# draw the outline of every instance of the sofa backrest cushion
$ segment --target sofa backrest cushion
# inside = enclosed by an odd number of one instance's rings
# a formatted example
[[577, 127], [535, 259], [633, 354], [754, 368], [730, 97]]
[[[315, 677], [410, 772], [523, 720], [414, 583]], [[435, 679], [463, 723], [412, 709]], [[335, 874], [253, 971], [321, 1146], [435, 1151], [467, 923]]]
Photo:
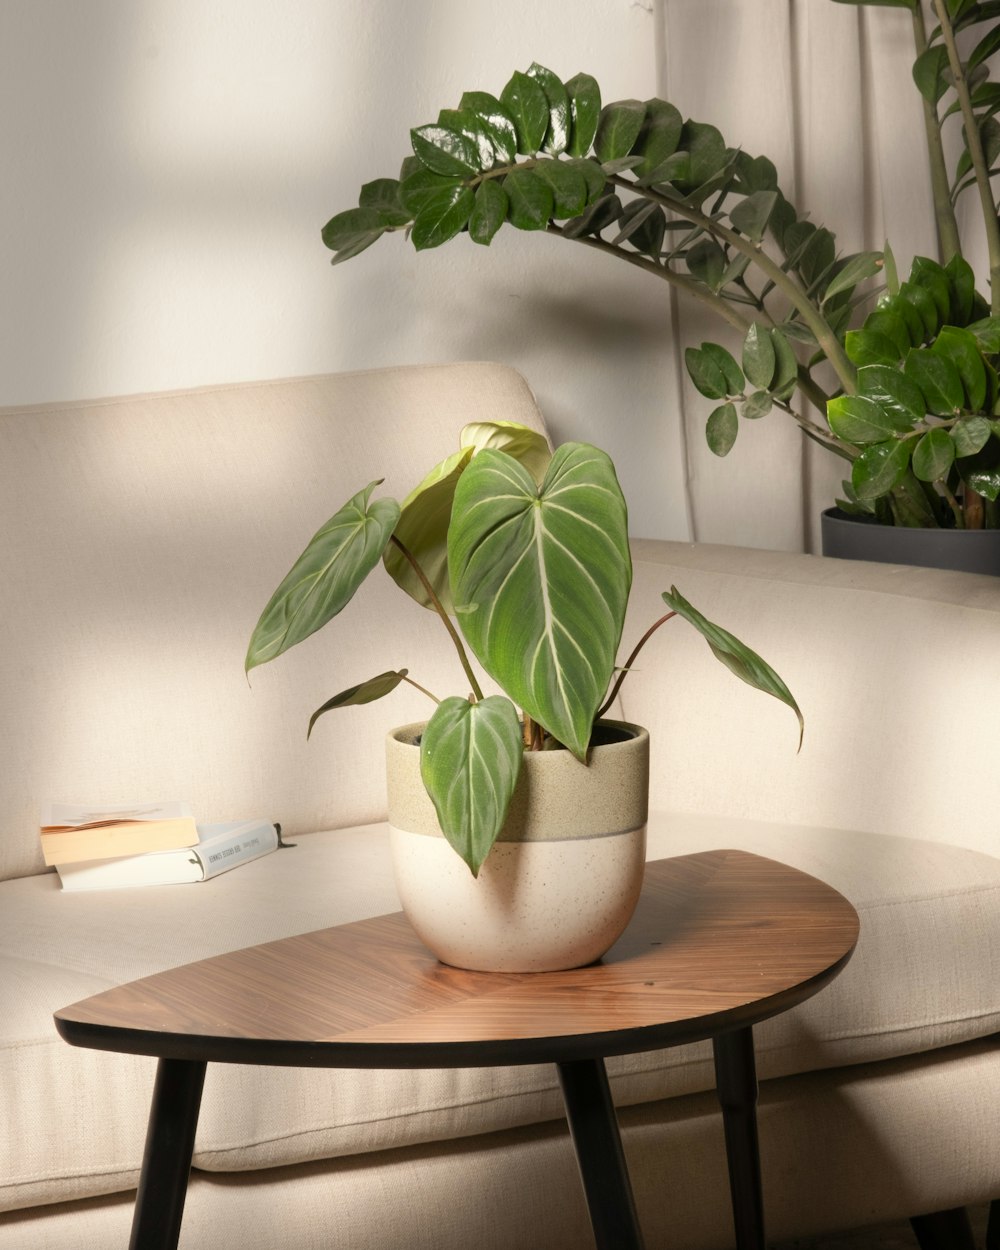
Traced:
[[457, 449], [459, 430], [469, 420], [506, 419], [544, 428], [530, 389], [513, 369], [487, 364], [410, 367], [0, 412], [0, 578], [5, 602], [0, 618], [0, 880], [43, 870], [38, 842], [39, 807], [45, 800], [105, 804], [185, 799], [204, 822], [256, 814], [281, 821], [290, 833], [358, 824], [384, 815], [383, 740], [390, 726], [427, 717], [432, 706], [425, 696], [403, 686], [386, 701], [326, 716], [306, 743], [307, 718], [328, 696], [385, 670], [403, 667], [436, 694], [464, 694], [462, 673], [439, 620], [398, 591], [383, 570], [376, 570], [336, 623], [245, 679], [243, 665], [249, 636], [266, 601], [314, 532], [351, 496], [377, 478], [386, 479], [376, 492], [402, 499], [435, 463]]

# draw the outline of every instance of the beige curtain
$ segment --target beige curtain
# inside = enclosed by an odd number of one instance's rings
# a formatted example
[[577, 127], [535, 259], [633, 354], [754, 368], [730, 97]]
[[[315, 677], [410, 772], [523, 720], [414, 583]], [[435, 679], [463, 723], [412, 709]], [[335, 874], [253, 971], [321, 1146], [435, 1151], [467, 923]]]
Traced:
[[[888, 237], [902, 272], [916, 253], [937, 257], [920, 101], [911, 77], [913, 52], [911, 16], [904, 8], [861, 8], [828, 0], [657, 0], [658, 93], [675, 104], [684, 116], [717, 125], [730, 145], [773, 159], [785, 194], [814, 222], [834, 231], [840, 252], [880, 249]], [[837, 495], [846, 463], [806, 441], [785, 414], [775, 412], [756, 422], [742, 422], [736, 445], [726, 459], [715, 458], [706, 445], [703, 425], [712, 406], [684, 377], [681, 414], [693, 535], [696, 540], [793, 550], [819, 550], [818, 515]], [[736, 347], [726, 326], [681, 297], [673, 305], [678, 370], [683, 371], [683, 348], [710, 338]], [[967, 257], [980, 275], [985, 271], [977, 240]], [[975, 203], [961, 205], [974, 221]]]

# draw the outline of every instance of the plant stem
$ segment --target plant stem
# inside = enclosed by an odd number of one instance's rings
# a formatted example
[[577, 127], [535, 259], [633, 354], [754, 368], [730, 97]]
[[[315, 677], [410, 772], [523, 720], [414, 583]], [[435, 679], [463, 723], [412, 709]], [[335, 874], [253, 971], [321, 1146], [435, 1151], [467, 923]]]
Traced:
[[621, 670], [605, 702], [595, 715], [595, 721], [604, 716], [616, 698], [625, 679], [629, 673], [640, 651], [653, 634], [664, 624], [678, 614], [674, 611], [670, 611], [654, 623], [645, 633], [636, 645]]
[[407, 676], [403, 678], [403, 680], [431, 699], [431, 700], [437, 704], [441, 703], [439, 699], [423, 686]]
[[[938, 240], [940, 261], [945, 264], [956, 255], [961, 255], [960, 237], [951, 196], [937, 107], [921, 94], [926, 138], [930, 167], [930, 176]], [[921, 4], [916, 4], [912, 11], [913, 30], [915, 49], [918, 57], [926, 51], [928, 46], [924, 16]]]
[[394, 533], [390, 539], [411, 566], [429, 597], [433, 606], [442, 620], [454, 644], [476, 700], [481, 702], [484, 697], [482, 690], [471, 667], [465, 648], [450, 618], [444, 609], [429, 580], [413, 555]]
[[794, 306], [815, 337], [821, 349], [835, 371], [845, 392], [853, 395], [856, 390], [856, 371], [835, 334], [815, 305], [810, 301], [798, 282], [765, 252], [762, 247], [684, 203], [645, 187], [641, 188], [618, 175], [612, 175], [608, 178], [612, 184], [654, 200], [682, 218], [700, 226], [710, 234], [726, 242], [737, 251], [750, 257], [752, 261], [774, 284]]
[[972, 105], [968, 84], [957, 46], [946, 0], [933, 0], [935, 11], [938, 17], [964, 125], [966, 141], [976, 179], [984, 221], [990, 265], [991, 311], [994, 316], [1000, 315], [1000, 224], [993, 198], [988, 166], [983, 149], [978, 125]]
[[[745, 335], [752, 323], [731, 307], [725, 300], [705, 289], [702, 285], [655, 262], [637, 252], [627, 252], [598, 236], [582, 236], [571, 239], [626, 261], [663, 280], [681, 289], [688, 295], [704, 304], [726, 320], [736, 329]], [[550, 222], [546, 229], [550, 233], [566, 238], [563, 229]]]

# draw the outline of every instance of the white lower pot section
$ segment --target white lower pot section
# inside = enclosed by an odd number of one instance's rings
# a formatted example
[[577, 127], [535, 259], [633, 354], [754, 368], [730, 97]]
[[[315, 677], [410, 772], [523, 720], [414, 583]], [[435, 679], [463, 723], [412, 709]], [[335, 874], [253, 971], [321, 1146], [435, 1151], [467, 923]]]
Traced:
[[506, 825], [476, 878], [443, 837], [419, 775], [419, 724], [390, 733], [387, 745], [391, 845], [396, 882], [405, 913], [422, 941], [446, 964], [484, 971], [551, 971], [586, 965], [603, 955], [627, 926], [639, 897], [644, 869], [648, 786], [648, 733], [639, 727], [612, 722], [601, 728], [617, 739], [594, 747], [586, 767], [565, 751], [527, 753]]

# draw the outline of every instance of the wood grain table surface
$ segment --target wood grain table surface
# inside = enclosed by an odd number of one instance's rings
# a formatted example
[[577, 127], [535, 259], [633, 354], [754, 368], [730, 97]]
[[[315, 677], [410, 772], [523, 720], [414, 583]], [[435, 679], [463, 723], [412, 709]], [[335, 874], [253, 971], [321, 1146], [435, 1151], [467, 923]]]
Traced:
[[825, 883], [784, 865], [735, 849], [649, 862], [638, 910], [624, 935], [600, 962], [569, 972], [520, 974], [469, 972], [443, 965], [423, 947], [400, 912], [239, 950], [162, 972], [98, 994], [55, 1014], [59, 1033], [73, 1045], [174, 1059], [335, 1067], [431, 1067], [531, 1063], [630, 1053], [707, 1037], [755, 1023], [805, 1000], [835, 976], [850, 957], [859, 933], [859, 918], [850, 903]]

